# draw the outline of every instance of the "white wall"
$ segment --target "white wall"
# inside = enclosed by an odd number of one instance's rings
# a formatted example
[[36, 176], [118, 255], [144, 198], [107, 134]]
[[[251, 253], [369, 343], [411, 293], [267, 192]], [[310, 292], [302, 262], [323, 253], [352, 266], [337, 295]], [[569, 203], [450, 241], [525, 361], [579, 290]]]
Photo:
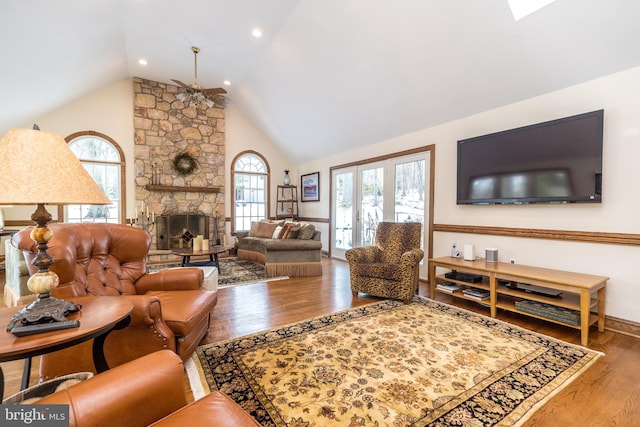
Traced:
[[[329, 217], [329, 167], [425, 145], [436, 144], [434, 223], [447, 224], [630, 233], [640, 233], [638, 185], [640, 181], [640, 67], [552, 93], [448, 123], [377, 143], [364, 148], [334, 155], [298, 166], [298, 173], [321, 171], [322, 200], [318, 204], [304, 204], [302, 216]], [[496, 206], [456, 206], [456, 144], [457, 140], [604, 108], [605, 112], [603, 182], [603, 203], [597, 204]], [[480, 255], [484, 247], [498, 247], [501, 261], [514, 257], [518, 263], [601, 275], [610, 277], [607, 289], [606, 315], [640, 322], [640, 282], [636, 279], [640, 274], [634, 265], [640, 258], [640, 247], [627, 246], [447, 233], [434, 233], [434, 257], [449, 255], [451, 243], [474, 243]]]

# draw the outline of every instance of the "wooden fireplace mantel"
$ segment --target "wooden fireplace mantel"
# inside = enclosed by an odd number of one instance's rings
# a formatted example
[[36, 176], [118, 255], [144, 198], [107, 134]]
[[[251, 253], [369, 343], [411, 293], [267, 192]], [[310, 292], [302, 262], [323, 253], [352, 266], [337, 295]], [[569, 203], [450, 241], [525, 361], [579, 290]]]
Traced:
[[215, 187], [193, 186], [185, 186], [163, 185], [155, 185], [149, 184], [145, 186], [145, 190], [152, 191], [158, 191], [181, 192], [197, 192], [216, 193], [220, 193], [222, 189], [221, 187]]

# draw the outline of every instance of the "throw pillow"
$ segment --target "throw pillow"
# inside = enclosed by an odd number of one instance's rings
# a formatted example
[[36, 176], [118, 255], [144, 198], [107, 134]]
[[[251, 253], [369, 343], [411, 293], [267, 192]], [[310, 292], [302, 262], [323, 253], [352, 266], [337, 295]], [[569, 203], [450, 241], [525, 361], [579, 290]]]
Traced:
[[277, 226], [277, 223], [265, 222], [262, 221], [258, 223], [257, 231], [256, 232], [255, 237], [260, 237], [271, 238]]
[[256, 235], [258, 228], [259, 222], [255, 221], [254, 220], [251, 224], [251, 226], [248, 236], [252, 237], [256, 237]]
[[304, 240], [308, 240], [312, 238], [314, 236], [315, 232], [315, 226], [312, 224], [303, 224], [300, 230], [299, 230], [297, 238], [300, 239]]
[[301, 228], [301, 225], [296, 223], [292, 223], [289, 227], [285, 237], [283, 238], [288, 239], [297, 239], [299, 232]]
[[283, 227], [278, 225], [275, 229], [272, 236], [272, 239], [278, 239], [282, 231]]
[[299, 223], [295, 222], [293, 222], [289, 220], [289, 221], [284, 222], [283, 227], [280, 234], [278, 238], [281, 239], [285, 239], [289, 238], [290, 231], [291, 227], [293, 227], [299, 225]]

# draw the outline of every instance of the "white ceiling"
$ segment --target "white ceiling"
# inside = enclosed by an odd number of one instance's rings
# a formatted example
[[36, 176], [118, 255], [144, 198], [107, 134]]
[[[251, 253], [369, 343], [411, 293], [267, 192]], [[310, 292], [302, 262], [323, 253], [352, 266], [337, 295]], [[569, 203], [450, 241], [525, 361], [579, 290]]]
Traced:
[[[181, 0], [25, 0], [1, 2], [0, 8], [0, 134], [11, 128], [30, 125], [34, 118], [132, 75], [170, 84], [173, 77], [189, 84], [193, 81], [193, 56], [190, 46], [202, 48], [198, 57], [199, 83], [205, 87], [218, 87], [228, 78], [230, 100], [294, 160], [302, 162], [405, 134], [640, 65], [640, 0], [559, 0], [515, 23], [506, 0]], [[251, 37], [251, 30], [258, 25], [265, 35], [259, 39]], [[137, 63], [140, 57], [148, 60], [146, 68]]]

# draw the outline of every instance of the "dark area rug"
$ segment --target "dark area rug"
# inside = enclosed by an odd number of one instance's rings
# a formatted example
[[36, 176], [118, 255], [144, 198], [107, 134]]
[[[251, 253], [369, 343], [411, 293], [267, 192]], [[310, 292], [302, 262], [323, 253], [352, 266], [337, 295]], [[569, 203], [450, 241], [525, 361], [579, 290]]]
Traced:
[[[287, 279], [287, 276], [267, 277], [264, 266], [247, 260], [239, 260], [235, 257], [226, 257], [224, 258], [219, 258], [220, 269], [220, 273], [218, 277], [218, 288], [223, 288], [233, 286]], [[156, 272], [164, 269], [180, 267], [180, 263], [173, 263], [169, 264], [158, 264], [149, 266], [149, 272]]]

